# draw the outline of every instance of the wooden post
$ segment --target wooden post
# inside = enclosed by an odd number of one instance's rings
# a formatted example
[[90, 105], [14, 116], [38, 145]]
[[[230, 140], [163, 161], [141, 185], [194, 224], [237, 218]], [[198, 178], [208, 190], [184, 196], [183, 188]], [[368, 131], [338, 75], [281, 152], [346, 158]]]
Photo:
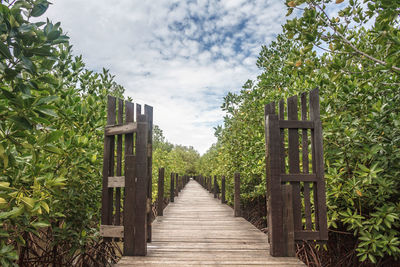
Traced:
[[158, 198], [157, 205], [158, 203], [157, 210], [157, 215], [159, 216], [163, 216], [164, 200], [164, 168], [159, 168], [158, 183]]
[[280, 154], [280, 133], [278, 117], [275, 113], [275, 104], [271, 103], [265, 107], [266, 115], [265, 131], [266, 145], [266, 169], [267, 191], [267, 219], [269, 232], [270, 250], [270, 254], [273, 256], [283, 256], [286, 254], [283, 240], [284, 238], [283, 234], [282, 207], [282, 199], [280, 173], [281, 169]]
[[286, 253], [282, 256], [295, 257], [295, 251], [294, 230], [294, 226], [293, 203], [293, 186], [290, 184], [282, 185], [283, 212], [283, 221], [284, 243], [285, 251]]
[[176, 174], [175, 181], [175, 196], [178, 197], [179, 193], [179, 191], [178, 186], [179, 188], [178, 179], [179, 176], [176, 172], [175, 176]]
[[[115, 190], [115, 212], [116, 210], [115, 219], [115, 225], [120, 225], [121, 223], [121, 188], [117, 187]], [[122, 135], [118, 135], [117, 138], [117, 166], [116, 175], [118, 176], [122, 176]], [[122, 99], [118, 99], [118, 124], [123, 124], [124, 119], [123, 118], [124, 113], [123, 112], [124, 101]]]
[[125, 155], [125, 187], [124, 210], [123, 214], [124, 230], [123, 255], [126, 256], [135, 256], [135, 222], [136, 194], [136, 184], [135, 180], [136, 174], [136, 163], [134, 155]]
[[235, 181], [235, 186], [234, 184], [235, 189], [234, 194], [234, 215], [235, 217], [239, 217], [241, 216], [240, 211], [240, 175], [239, 173], [235, 173], [234, 177]]
[[170, 202], [174, 202], [175, 191], [174, 188], [174, 182], [175, 174], [173, 173], [171, 173], [170, 182]]
[[147, 253], [147, 198], [148, 189], [147, 187], [149, 182], [146, 180], [149, 178], [148, 173], [148, 155], [147, 151], [148, 137], [148, 125], [146, 115], [138, 115], [137, 125], [136, 152], [136, 180], [137, 178], [136, 187], [136, 192], [135, 223], [135, 243], [134, 245], [135, 249], [134, 256], [145, 256]]
[[152, 219], [152, 146], [153, 124], [153, 109], [151, 106], [145, 105], [144, 108], [145, 113], [147, 120], [147, 131], [148, 131], [146, 148], [147, 162], [147, 176], [148, 174], [147, 181], [147, 242], [151, 242], [152, 238], [152, 225], [151, 227]]
[[322, 128], [322, 124], [320, 118], [319, 91], [318, 89], [315, 89], [310, 92], [310, 119], [314, 121], [315, 128], [312, 132], [312, 147], [313, 171], [317, 177], [317, 183], [314, 183], [314, 203], [316, 218], [316, 224], [320, 234], [319, 239], [322, 240], [328, 240], [327, 220], [326, 209], [326, 202], [325, 185], [324, 170], [323, 151]]
[[214, 193], [214, 198], [217, 198], [218, 192], [218, 190], [217, 177], [218, 176], [214, 175], [214, 191], [213, 189]]
[[[108, 188], [108, 177], [113, 176], [114, 170], [114, 155], [115, 141], [114, 136], [104, 136], [104, 147], [103, 166], [102, 195], [102, 199], [101, 222], [102, 225], [112, 225], [113, 198], [113, 188]], [[107, 118], [107, 125], [111, 125], [115, 124], [116, 116], [116, 98], [108, 95]], [[104, 241], [111, 241], [111, 238], [105, 238]]]
[[[300, 174], [299, 157], [299, 138], [298, 129], [288, 129], [289, 162], [289, 173], [294, 174]], [[293, 189], [293, 195], [292, 197], [293, 201], [294, 223], [294, 228], [297, 232], [302, 229], [301, 214], [301, 207], [300, 186], [300, 182], [291, 182]], [[298, 120], [298, 100], [297, 96], [292, 96], [287, 99], [288, 119], [294, 121]]]
[[225, 176], [222, 176], [221, 183], [221, 203], [224, 204], [226, 203], [225, 196]]

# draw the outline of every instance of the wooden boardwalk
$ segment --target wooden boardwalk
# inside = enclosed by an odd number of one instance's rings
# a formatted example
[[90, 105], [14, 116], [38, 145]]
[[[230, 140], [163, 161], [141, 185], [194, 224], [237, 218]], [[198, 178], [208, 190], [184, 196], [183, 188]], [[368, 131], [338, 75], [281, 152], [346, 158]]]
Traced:
[[200, 265], [211, 266], [284, 266], [299, 267], [305, 265], [296, 258], [280, 258], [270, 256], [267, 236], [243, 218], [233, 216], [233, 211], [229, 206], [222, 204], [196, 182], [191, 180], [176, 198], [174, 203], [170, 203], [164, 211], [164, 216], [156, 218], [153, 224], [153, 242], [148, 244], [148, 255], [144, 257], [123, 257], [116, 266], [122, 267], [133, 266], [196, 266]]

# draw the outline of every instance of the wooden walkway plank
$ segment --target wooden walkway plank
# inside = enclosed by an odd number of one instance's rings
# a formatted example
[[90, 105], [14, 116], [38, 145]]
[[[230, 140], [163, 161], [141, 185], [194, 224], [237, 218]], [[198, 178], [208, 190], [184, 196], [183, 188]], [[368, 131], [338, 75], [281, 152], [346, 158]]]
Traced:
[[255, 266], [287, 266], [296, 267], [305, 266], [301, 261], [293, 257], [270, 257], [269, 247], [267, 236], [243, 218], [234, 216], [233, 208], [223, 204], [194, 180], [190, 180], [177, 198], [164, 209], [164, 216], [156, 218], [153, 224], [153, 242], [147, 246], [147, 257], [123, 257], [116, 265], [120, 267], [137, 266]]

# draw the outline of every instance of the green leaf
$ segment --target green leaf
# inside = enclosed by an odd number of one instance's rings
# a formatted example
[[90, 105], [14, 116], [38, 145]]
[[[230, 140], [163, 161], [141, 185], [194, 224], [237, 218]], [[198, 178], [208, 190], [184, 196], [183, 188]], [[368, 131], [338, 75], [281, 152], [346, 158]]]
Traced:
[[36, 55], [41, 56], [53, 56], [53, 54], [50, 50], [50, 47], [46, 46], [42, 46], [44, 47], [35, 48], [31, 49], [30, 52]]
[[50, 225], [49, 223], [43, 222], [36, 222], [32, 223], [32, 227], [33, 226], [36, 228], [42, 228], [49, 227]]
[[30, 15], [34, 17], [38, 17], [44, 14], [46, 11], [49, 5], [50, 4], [46, 1], [41, 1], [41, 3], [35, 5], [33, 9], [32, 10]]
[[5, 200], [5, 199], [0, 197], [0, 205], [5, 204], [9, 203]]
[[58, 116], [53, 110], [45, 108], [38, 107], [37, 110], [40, 113], [44, 115], [52, 116], [53, 117], [58, 117]]
[[55, 131], [54, 131], [50, 133], [50, 134], [46, 136], [45, 141], [47, 143], [51, 143], [57, 140], [63, 135], [63, 131], [59, 130]]
[[58, 96], [46, 96], [48, 97], [43, 97], [38, 100], [36, 104], [38, 106], [44, 104], [48, 104], [55, 101], [57, 98], [58, 100]]
[[0, 53], [3, 57], [8, 59], [12, 59], [12, 57], [9, 49], [8, 46], [7, 46], [2, 42], [0, 40]]
[[54, 30], [56, 31], [52, 31], [47, 35], [47, 39], [51, 41], [56, 39], [61, 36], [59, 35], [61, 34], [60, 31]]
[[33, 209], [35, 202], [36, 201], [32, 198], [26, 197], [21, 197], [21, 201], [30, 209]]
[[44, 150], [45, 150], [52, 153], [58, 154], [62, 154], [62, 151], [58, 148], [55, 146], [51, 144], [47, 144], [44, 148]]
[[20, 116], [14, 116], [9, 119], [13, 120], [16, 124], [17, 126], [25, 130], [31, 130], [33, 127], [31, 123], [25, 118]]

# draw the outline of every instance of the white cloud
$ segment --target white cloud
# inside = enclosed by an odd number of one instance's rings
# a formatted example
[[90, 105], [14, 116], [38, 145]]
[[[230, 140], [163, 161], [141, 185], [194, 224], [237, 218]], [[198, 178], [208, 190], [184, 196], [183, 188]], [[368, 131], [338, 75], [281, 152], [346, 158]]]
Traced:
[[67, 31], [74, 46], [74, 53], [83, 55], [89, 69], [99, 70], [103, 67], [109, 68], [111, 72], [116, 75], [116, 80], [126, 88], [126, 95], [130, 96], [136, 101], [154, 106], [154, 120], [161, 128], [169, 141], [177, 144], [192, 145], [202, 154], [215, 140], [212, 127], [222, 122], [223, 114], [219, 107], [225, 94], [232, 90], [239, 90], [247, 79], [254, 79], [258, 73], [255, 63], [261, 46], [282, 30], [280, 25], [285, 21], [285, 9], [283, 1], [261, 0], [246, 1], [242, 0], [216, 1], [205, 0], [191, 1], [153, 1], [123, 0], [117, 1], [95, 0], [56, 0], [46, 15], [55, 22], [61, 20], [63, 29]]

